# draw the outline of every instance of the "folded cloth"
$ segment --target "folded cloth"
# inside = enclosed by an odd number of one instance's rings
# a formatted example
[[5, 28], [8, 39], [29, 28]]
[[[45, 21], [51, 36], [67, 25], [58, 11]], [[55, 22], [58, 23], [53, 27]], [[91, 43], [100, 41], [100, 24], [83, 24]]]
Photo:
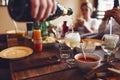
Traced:
[[12, 62], [12, 66], [14, 70], [14, 71], [18, 71], [30, 69], [37, 68], [41, 67], [55, 64], [60, 63], [60, 61], [57, 56], [53, 55], [55, 56], [53, 56], [42, 58], [32, 60], [32, 59], [27, 61], [26, 59], [26, 61], [24, 60], [18, 61], [16, 60]]

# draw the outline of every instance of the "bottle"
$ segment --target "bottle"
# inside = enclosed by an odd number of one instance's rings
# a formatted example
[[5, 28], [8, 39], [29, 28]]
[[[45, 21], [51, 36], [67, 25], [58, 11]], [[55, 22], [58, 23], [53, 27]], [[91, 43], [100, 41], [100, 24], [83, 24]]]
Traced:
[[25, 45], [30, 47], [33, 48], [33, 42], [32, 44], [33, 36], [33, 23], [28, 23], [27, 22], [26, 27], [27, 28], [24, 40], [24, 43]]
[[120, 6], [119, 1], [120, 0], [114, 0], [114, 4], [113, 8], [118, 8], [119, 9], [120, 8], [119, 4]]
[[63, 37], [67, 31], [68, 33], [68, 30], [67, 21], [64, 21], [62, 27], [62, 31]]
[[[33, 17], [32, 19], [31, 12], [31, 7], [30, 0], [9, 0], [8, 5], [8, 11], [10, 15], [15, 21], [24, 22], [28, 22], [35, 21]], [[66, 9], [62, 6], [60, 4], [56, 3], [57, 9], [55, 13], [55, 14], [49, 16], [47, 20], [48, 21], [54, 19], [63, 15], [72, 15], [73, 13], [72, 9], [70, 8]]]
[[39, 52], [42, 51], [42, 40], [41, 31], [38, 25], [38, 23], [34, 23], [33, 38], [34, 40], [34, 50]]
[[27, 30], [26, 34], [27, 38], [32, 39], [33, 35], [33, 23], [29, 23], [25, 24], [27, 25]]
[[48, 35], [48, 28], [46, 24], [46, 22], [40, 22], [40, 26], [42, 37], [43, 41]]

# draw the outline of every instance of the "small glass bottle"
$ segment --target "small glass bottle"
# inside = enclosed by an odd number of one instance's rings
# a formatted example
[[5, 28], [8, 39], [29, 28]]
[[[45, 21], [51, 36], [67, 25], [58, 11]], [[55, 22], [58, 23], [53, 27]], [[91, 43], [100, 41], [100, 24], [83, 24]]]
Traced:
[[40, 22], [40, 26], [42, 38], [44, 40], [48, 35], [48, 28], [46, 24], [46, 22]]
[[33, 38], [34, 42], [34, 50], [40, 52], [38, 51], [42, 51], [42, 40], [41, 31], [38, 25], [38, 23], [34, 23]]
[[62, 27], [62, 35], [64, 36], [67, 31], [68, 33], [68, 30], [67, 21], [64, 21]]
[[26, 36], [28, 39], [32, 39], [33, 35], [33, 23], [27, 23], [27, 29]]

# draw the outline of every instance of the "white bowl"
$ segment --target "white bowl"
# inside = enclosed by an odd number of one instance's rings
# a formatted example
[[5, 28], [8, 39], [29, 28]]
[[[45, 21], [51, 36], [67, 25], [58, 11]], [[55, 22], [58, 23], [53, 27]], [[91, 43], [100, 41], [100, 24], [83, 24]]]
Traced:
[[95, 61], [91, 61], [87, 62], [89, 61], [83, 61], [78, 59], [83, 58], [84, 60], [82, 53], [78, 53], [80, 54], [76, 54], [74, 58], [75, 58], [76, 62], [76, 64], [77, 64], [79, 68], [87, 70], [92, 69], [99, 65], [102, 59], [101, 56], [91, 53], [86, 53], [86, 57], [89, 58], [95, 59]]

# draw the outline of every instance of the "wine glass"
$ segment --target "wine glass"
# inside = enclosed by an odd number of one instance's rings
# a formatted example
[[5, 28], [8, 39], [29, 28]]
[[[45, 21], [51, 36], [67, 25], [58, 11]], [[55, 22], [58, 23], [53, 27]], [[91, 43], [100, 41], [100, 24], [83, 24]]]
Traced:
[[80, 47], [80, 39], [81, 41], [80, 34], [77, 32], [67, 32], [65, 35], [65, 44], [71, 48], [71, 53], [69, 54], [71, 54], [70, 58], [66, 60], [68, 63], [73, 64], [75, 63], [74, 54], [73, 53], [73, 49], [76, 47]]
[[102, 39], [104, 42], [102, 46], [103, 51], [106, 52], [106, 58], [107, 62], [111, 61], [109, 60], [115, 57], [115, 54], [116, 52], [119, 48], [119, 35], [113, 34], [105, 34], [102, 38]]

